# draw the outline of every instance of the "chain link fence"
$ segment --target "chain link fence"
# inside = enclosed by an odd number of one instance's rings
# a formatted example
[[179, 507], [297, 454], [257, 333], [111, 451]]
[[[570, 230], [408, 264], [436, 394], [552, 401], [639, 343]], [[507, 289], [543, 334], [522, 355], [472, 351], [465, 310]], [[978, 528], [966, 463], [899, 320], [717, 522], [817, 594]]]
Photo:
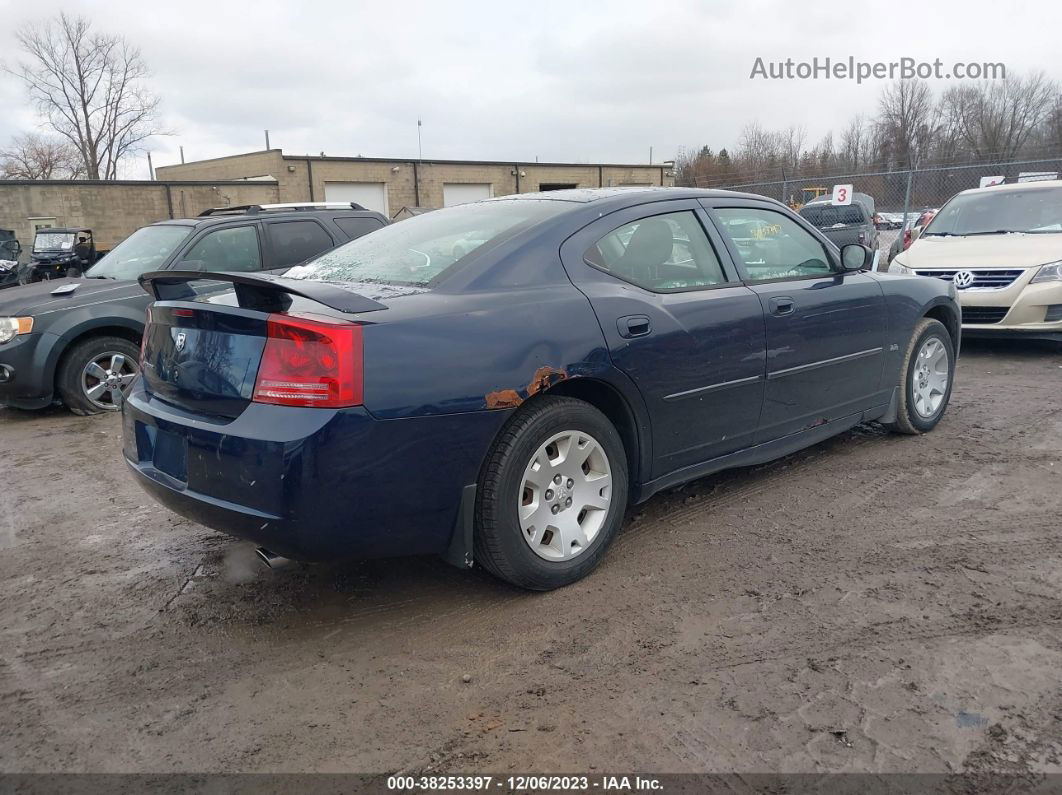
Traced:
[[758, 194], [777, 199], [796, 210], [816, 197], [832, 195], [834, 185], [851, 185], [853, 192], [869, 195], [874, 201], [882, 266], [887, 262], [890, 249], [896, 250], [895, 243], [905, 227], [913, 225], [924, 211], [939, 208], [953, 195], [963, 190], [979, 187], [989, 181], [1009, 184], [1021, 181], [1058, 178], [1062, 170], [1061, 158], [928, 167], [920, 169], [870, 172], [724, 185], [726, 189]]

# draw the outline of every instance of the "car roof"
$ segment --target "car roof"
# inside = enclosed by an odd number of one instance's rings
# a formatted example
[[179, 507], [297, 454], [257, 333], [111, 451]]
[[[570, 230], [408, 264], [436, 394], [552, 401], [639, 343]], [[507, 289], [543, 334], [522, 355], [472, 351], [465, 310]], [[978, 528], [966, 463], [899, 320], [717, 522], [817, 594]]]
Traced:
[[979, 188], [968, 189], [960, 192], [962, 195], [971, 194], [977, 194], [1001, 192], [1010, 192], [1020, 190], [1036, 190], [1062, 187], [1062, 180], [1034, 180], [1034, 181], [1010, 183]]
[[640, 186], [615, 186], [613, 187], [567, 189], [529, 193], [512, 194], [483, 200], [484, 202], [511, 201], [561, 201], [582, 204], [599, 202], [639, 204], [648, 201], [689, 198], [699, 199], [732, 198], [752, 199], [774, 203], [779, 203], [770, 198], [760, 195], [727, 190], [678, 187]]
[[154, 223], [153, 226], [166, 225], [178, 225], [196, 227], [217, 225], [231, 222], [261, 219], [278, 220], [292, 220], [324, 216], [329, 218], [346, 217], [374, 217], [387, 221], [386, 217], [376, 211], [337, 207], [324, 207], [320, 209], [293, 209], [289, 211], [271, 211], [267, 213], [229, 213], [188, 218], [165, 219]]

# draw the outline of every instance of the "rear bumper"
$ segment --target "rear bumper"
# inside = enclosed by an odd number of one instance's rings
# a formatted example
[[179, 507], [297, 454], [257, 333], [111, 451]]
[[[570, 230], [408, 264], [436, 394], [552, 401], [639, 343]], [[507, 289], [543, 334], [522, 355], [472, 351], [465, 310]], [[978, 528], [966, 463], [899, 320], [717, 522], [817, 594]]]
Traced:
[[304, 560], [329, 560], [446, 552], [458, 517], [463, 486], [476, 482], [483, 457], [509, 412], [484, 412], [379, 421], [362, 408], [334, 410], [250, 404], [236, 420], [212, 421], [203, 415], [187, 413], [148, 394], [139, 380], [124, 404], [124, 454], [140, 485], [166, 507], [201, 524], [264, 546], [285, 557]]
[[38, 409], [48, 405], [53, 401], [52, 371], [47, 365], [49, 354], [58, 338], [53, 335], [34, 332], [16, 337], [0, 346], [0, 405], [24, 409]]

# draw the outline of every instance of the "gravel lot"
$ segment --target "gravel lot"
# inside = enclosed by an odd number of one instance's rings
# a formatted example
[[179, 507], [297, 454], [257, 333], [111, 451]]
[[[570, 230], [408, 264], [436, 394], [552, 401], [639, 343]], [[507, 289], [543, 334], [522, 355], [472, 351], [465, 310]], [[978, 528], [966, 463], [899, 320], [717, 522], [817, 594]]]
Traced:
[[587, 580], [558, 592], [535, 596], [428, 558], [270, 571], [256, 569], [248, 547], [186, 521], [147, 501], [120, 462], [118, 418], [0, 411], [0, 771], [582, 771], [885, 771], [1062, 772], [1062, 348], [967, 343], [952, 404], [940, 428], [926, 437], [894, 437], [870, 425], [773, 464], [714, 476], [661, 496], [633, 511], [604, 565]]

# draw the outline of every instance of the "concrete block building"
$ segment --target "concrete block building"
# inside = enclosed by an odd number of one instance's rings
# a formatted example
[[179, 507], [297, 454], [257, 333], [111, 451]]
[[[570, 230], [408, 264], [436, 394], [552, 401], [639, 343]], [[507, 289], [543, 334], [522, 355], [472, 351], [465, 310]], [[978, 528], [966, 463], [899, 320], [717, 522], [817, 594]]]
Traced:
[[663, 186], [675, 184], [671, 164], [651, 165], [581, 164], [492, 161], [410, 160], [400, 159], [288, 155], [276, 149], [157, 168], [156, 176], [161, 180], [276, 180], [280, 201], [353, 201], [391, 217], [403, 207], [442, 207], [495, 196], [577, 187], [638, 186]]
[[671, 164], [645, 165], [539, 163], [488, 161], [410, 160], [400, 159], [287, 155], [277, 148], [264, 151], [159, 167], [154, 181], [0, 181], [0, 229], [12, 229], [23, 248], [23, 260], [28, 256], [36, 229], [43, 227], [91, 227], [98, 249], [107, 251], [141, 226], [169, 218], [194, 217], [208, 208], [261, 203], [321, 201], [353, 201], [391, 217], [408, 207], [401, 217], [412, 216], [417, 208], [438, 208], [494, 196], [578, 187], [641, 186], [669, 186], [675, 184]]

